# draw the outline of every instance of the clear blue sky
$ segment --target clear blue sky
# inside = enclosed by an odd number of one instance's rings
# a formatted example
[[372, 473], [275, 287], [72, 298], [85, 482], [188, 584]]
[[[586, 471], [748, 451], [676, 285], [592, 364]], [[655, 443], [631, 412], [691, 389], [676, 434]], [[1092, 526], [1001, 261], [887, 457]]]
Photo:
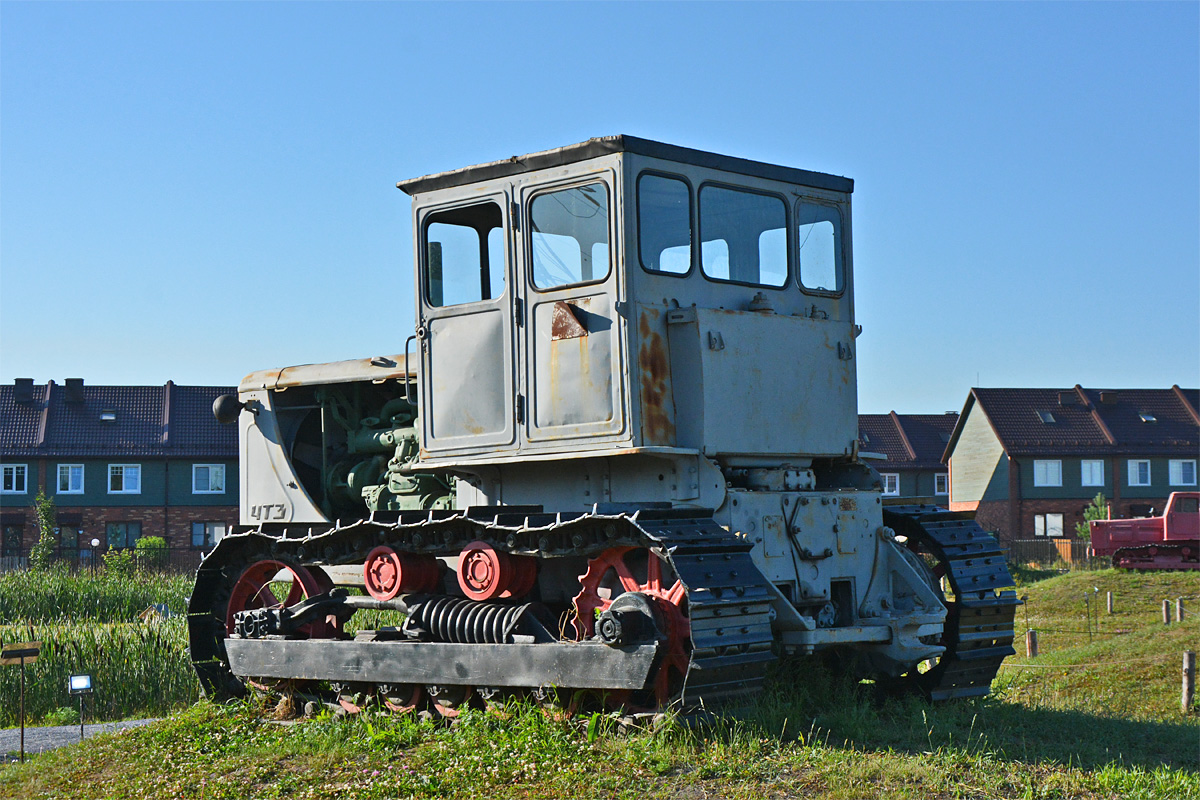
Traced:
[[855, 178], [854, 223], [861, 412], [959, 410], [971, 386], [1147, 386], [1200, 385], [1200, 6], [1196, 3], [650, 4], [4, 3], [0, 3], [0, 380], [85, 378], [90, 383], [234, 383], [251, 369], [399, 352], [412, 326], [411, 209], [396, 180], [620, 132]]

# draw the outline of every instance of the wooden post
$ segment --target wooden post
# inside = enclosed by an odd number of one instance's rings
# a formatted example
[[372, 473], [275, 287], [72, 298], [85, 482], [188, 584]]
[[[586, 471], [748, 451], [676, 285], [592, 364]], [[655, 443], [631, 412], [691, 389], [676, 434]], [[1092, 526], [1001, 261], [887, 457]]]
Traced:
[[1182, 696], [1181, 701], [1182, 711], [1185, 715], [1191, 713], [1191, 709], [1194, 699], [1194, 689], [1196, 670], [1196, 651], [1185, 651], [1183, 657], [1182, 682]]
[[1177, 622], [1183, 622], [1185, 617], [1185, 611], [1182, 597], [1176, 599], [1175, 603], [1176, 619]]
[[1162, 616], [1164, 625], [1169, 625], [1171, 621], [1171, 605], [1169, 600], [1164, 599], [1162, 602]]
[[1037, 657], [1038, 653], [1038, 635], [1036, 630], [1031, 629], [1026, 631], [1026, 638], [1027, 656], [1031, 658]]
[[1114, 612], [1114, 597], [1112, 591], [1107, 591], [1107, 613], [1111, 616]]

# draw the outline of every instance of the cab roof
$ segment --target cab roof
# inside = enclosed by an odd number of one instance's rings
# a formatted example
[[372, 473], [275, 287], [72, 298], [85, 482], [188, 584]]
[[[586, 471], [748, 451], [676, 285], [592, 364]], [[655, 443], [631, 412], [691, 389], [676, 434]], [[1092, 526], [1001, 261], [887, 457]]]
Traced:
[[585, 142], [507, 159], [419, 177], [398, 182], [396, 187], [411, 195], [561, 166], [619, 152], [635, 153], [644, 156], [832, 191], [848, 193], [853, 192], [853, 179], [761, 162], [673, 145], [626, 135], [590, 138]]

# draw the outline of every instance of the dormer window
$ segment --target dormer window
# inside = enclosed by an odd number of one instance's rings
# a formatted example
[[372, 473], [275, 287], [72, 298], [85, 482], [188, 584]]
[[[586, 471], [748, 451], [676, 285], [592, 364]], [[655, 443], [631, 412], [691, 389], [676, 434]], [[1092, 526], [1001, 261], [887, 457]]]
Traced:
[[1038, 411], [1036, 412], [1041, 422], [1048, 424], [1052, 424], [1056, 422], [1054, 417], [1051, 412], [1047, 411]]
[[1143, 423], [1153, 423], [1157, 422], [1156, 417], [1152, 414], [1146, 413], [1142, 413], [1138, 415]]

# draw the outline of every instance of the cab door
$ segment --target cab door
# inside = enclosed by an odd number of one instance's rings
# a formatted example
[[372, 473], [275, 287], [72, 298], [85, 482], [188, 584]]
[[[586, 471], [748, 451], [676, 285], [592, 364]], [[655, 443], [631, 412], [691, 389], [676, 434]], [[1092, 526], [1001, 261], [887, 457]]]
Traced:
[[522, 187], [523, 320], [526, 340], [524, 385], [529, 400], [525, 433], [532, 448], [553, 447], [562, 440], [616, 436], [624, 431], [621, 373], [620, 322], [617, 312], [619, 270], [614, 263], [616, 226], [614, 175], [606, 171], [569, 182]]
[[509, 196], [503, 191], [493, 195], [421, 209], [417, 214], [419, 319], [418, 324], [421, 358], [420, 411], [424, 449], [431, 454], [491, 449], [515, 443], [513, 327], [514, 323], [510, 247], [506, 233]]

